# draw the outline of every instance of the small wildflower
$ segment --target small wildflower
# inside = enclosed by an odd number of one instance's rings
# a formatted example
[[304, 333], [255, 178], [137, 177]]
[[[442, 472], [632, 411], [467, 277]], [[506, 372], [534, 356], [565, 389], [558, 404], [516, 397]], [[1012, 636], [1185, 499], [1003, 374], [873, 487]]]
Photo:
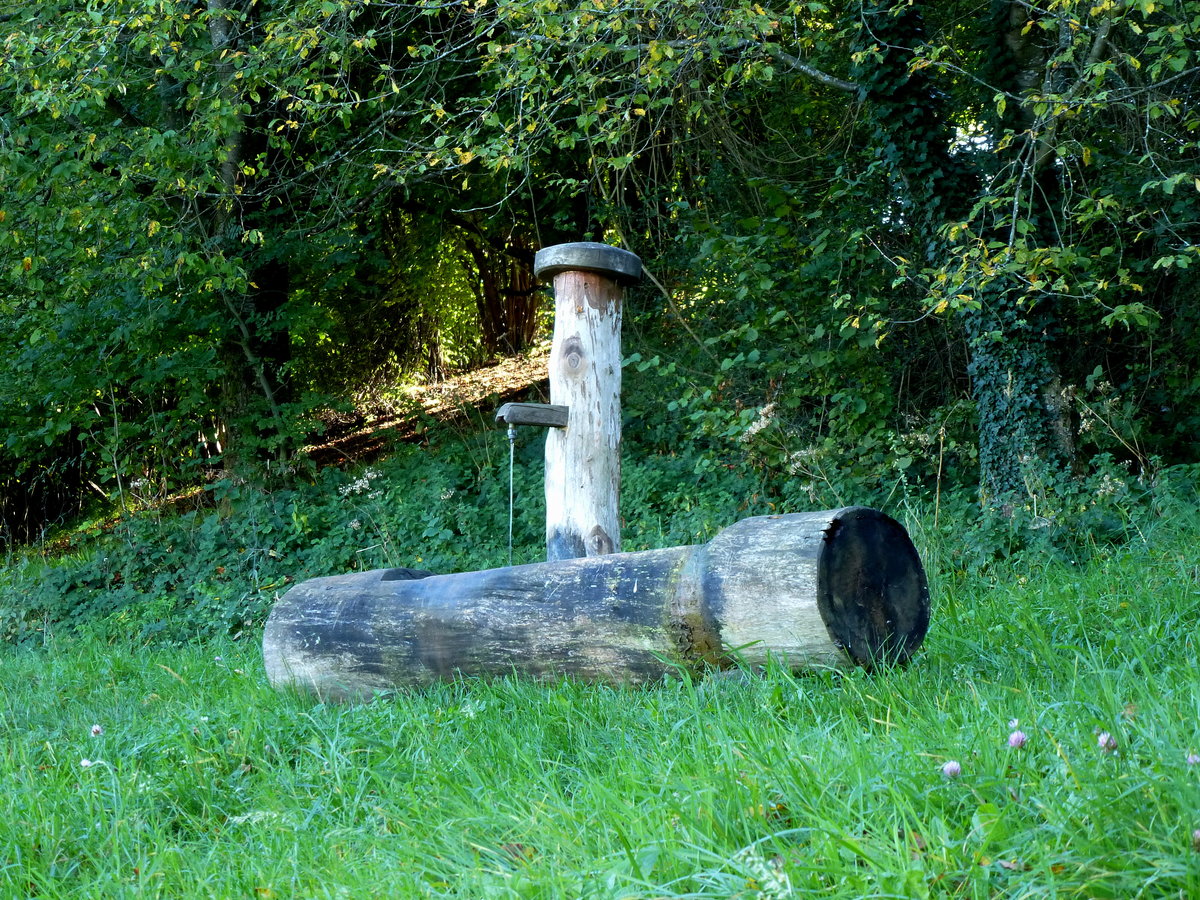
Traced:
[[1008, 725], [1009, 728], [1014, 730], [1019, 727], [1019, 721], [1016, 717], [1009, 720]]
[[942, 773], [946, 778], [951, 779], [957, 778], [961, 775], [962, 769], [961, 764], [955, 760], [948, 760], [941, 768]]
[[104, 733], [103, 727], [99, 724], [93, 724], [90, 729], [90, 733], [92, 737], [98, 737]]
[[81, 768], [89, 768], [93, 766], [94, 762], [86, 758], [82, 758], [80, 762]]
[[1193, 848], [1198, 852], [1200, 852], [1200, 829], [1195, 829], [1192, 834], [1192, 838]]
[[776, 409], [776, 403], [770, 402], [759, 410], [756, 420], [750, 424], [745, 431], [738, 439], [744, 442], [748, 441], [755, 435], [769, 426], [773, 420]]
[[1200, 765], [1200, 755], [1193, 753], [1189, 753], [1186, 758], [1186, 762], [1189, 767]]
[[1102, 731], [1097, 736], [1097, 743], [1101, 751], [1107, 754], [1114, 752], [1117, 747], [1117, 741], [1108, 731]]
[[1021, 730], [1015, 730], [1009, 735], [1008, 742], [1008, 746], [1011, 748], [1018, 749], [1023, 747], [1026, 743], [1028, 739], [1027, 735]]
[[214, 657], [214, 661], [219, 663], [223, 661], [223, 657], [221, 655], [217, 655], [215, 656]]

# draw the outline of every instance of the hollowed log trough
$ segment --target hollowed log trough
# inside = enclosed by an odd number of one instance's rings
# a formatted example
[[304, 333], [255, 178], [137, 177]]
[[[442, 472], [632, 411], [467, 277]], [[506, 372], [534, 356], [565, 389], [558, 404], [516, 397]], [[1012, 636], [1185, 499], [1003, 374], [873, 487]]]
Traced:
[[264, 633], [264, 656], [268, 678], [277, 687], [292, 686], [331, 700], [366, 699], [375, 693], [463, 676], [523, 675], [637, 683], [657, 679], [673, 668], [697, 669], [764, 665], [770, 657], [788, 668], [905, 663], [923, 640], [929, 622], [929, 594], [920, 558], [902, 525], [878, 511], [860, 506], [830, 511], [748, 518], [722, 531], [707, 544], [566, 560], [450, 575], [391, 569], [313, 579], [294, 586], [275, 604]]

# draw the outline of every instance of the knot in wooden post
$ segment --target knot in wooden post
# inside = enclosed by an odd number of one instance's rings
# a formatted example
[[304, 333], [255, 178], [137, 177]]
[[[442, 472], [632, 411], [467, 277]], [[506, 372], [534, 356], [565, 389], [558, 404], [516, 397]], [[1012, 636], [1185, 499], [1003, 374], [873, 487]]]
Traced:
[[602, 555], [620, 551], [619, 502], [621, 424], [621, 323], [624, 285], [641, 278], [641, 261], [635, 254], [597, 242], [559, 244], [537, 252], [533, 268], [537, 278], [553, 281], [555, 301], [554, 333], [549, 368], [550, 404], [569, 408], [566, 428], [551, 428], [547, 433], [545, 482], [547, 557], [549, 561]]

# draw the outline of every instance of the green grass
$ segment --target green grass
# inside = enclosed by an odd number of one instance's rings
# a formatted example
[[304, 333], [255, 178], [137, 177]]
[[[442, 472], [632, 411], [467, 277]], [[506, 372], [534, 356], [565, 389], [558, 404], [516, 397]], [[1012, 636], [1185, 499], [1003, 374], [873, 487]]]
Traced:
[[[1188, 766], [1188, 753], [1200, 753], [1200, 522], [1191, 520], [1072, 565], [1032, 554], [971, 574], [955, 570], [951, 546], [926, 547], [936, 605], [930, 635], [912, 666], [880, 673], [769, 673], [748, 679], [672, 680], [644, 689], [524, 681], [461, 682], [354, 706], [328, 706], [268, 689], [253, 639], [171, 650], [107, 645], [95, 640], [52, 638], [44, 648], [5, 648], [0, 706], [0, 896], [9, 897], [835, 897], [1200, 897], [1200, 858], [1192, 833], [1200, 827], [1200, 765]], [[1024, 748], [1009, 748], [1010, 719], [1029, 736]], [[1114, 735], [1114, 753], [1098, 746], [1099, 731]], [[957, 779], [941, 773], [949, 759], [962, 765]]]

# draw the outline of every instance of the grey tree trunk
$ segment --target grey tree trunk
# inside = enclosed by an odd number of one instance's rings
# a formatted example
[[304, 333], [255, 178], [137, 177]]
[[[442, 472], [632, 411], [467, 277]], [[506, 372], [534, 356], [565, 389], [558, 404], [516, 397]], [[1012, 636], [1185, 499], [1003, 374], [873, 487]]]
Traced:
[[833, 511], [750, 518], [725, 529], [707, 544], [439, 576], [410, 570], [384, 570], [314, 579], [293, 587], [274, 607], [264, 634], [264, 659], [271, 684], [305, 689], [323, 699], [367, 699], [374, 693], [464, 676], [524, 675], [635, 683], [656, 679], [677, 666], [691, 670], [764, 665], [770, 658], [789, 668], [905, 663], [921, 643], [929, 623], [929, 599], [925, 575], [915, 548], [902, 526], [877, 510], [852, 507]]

